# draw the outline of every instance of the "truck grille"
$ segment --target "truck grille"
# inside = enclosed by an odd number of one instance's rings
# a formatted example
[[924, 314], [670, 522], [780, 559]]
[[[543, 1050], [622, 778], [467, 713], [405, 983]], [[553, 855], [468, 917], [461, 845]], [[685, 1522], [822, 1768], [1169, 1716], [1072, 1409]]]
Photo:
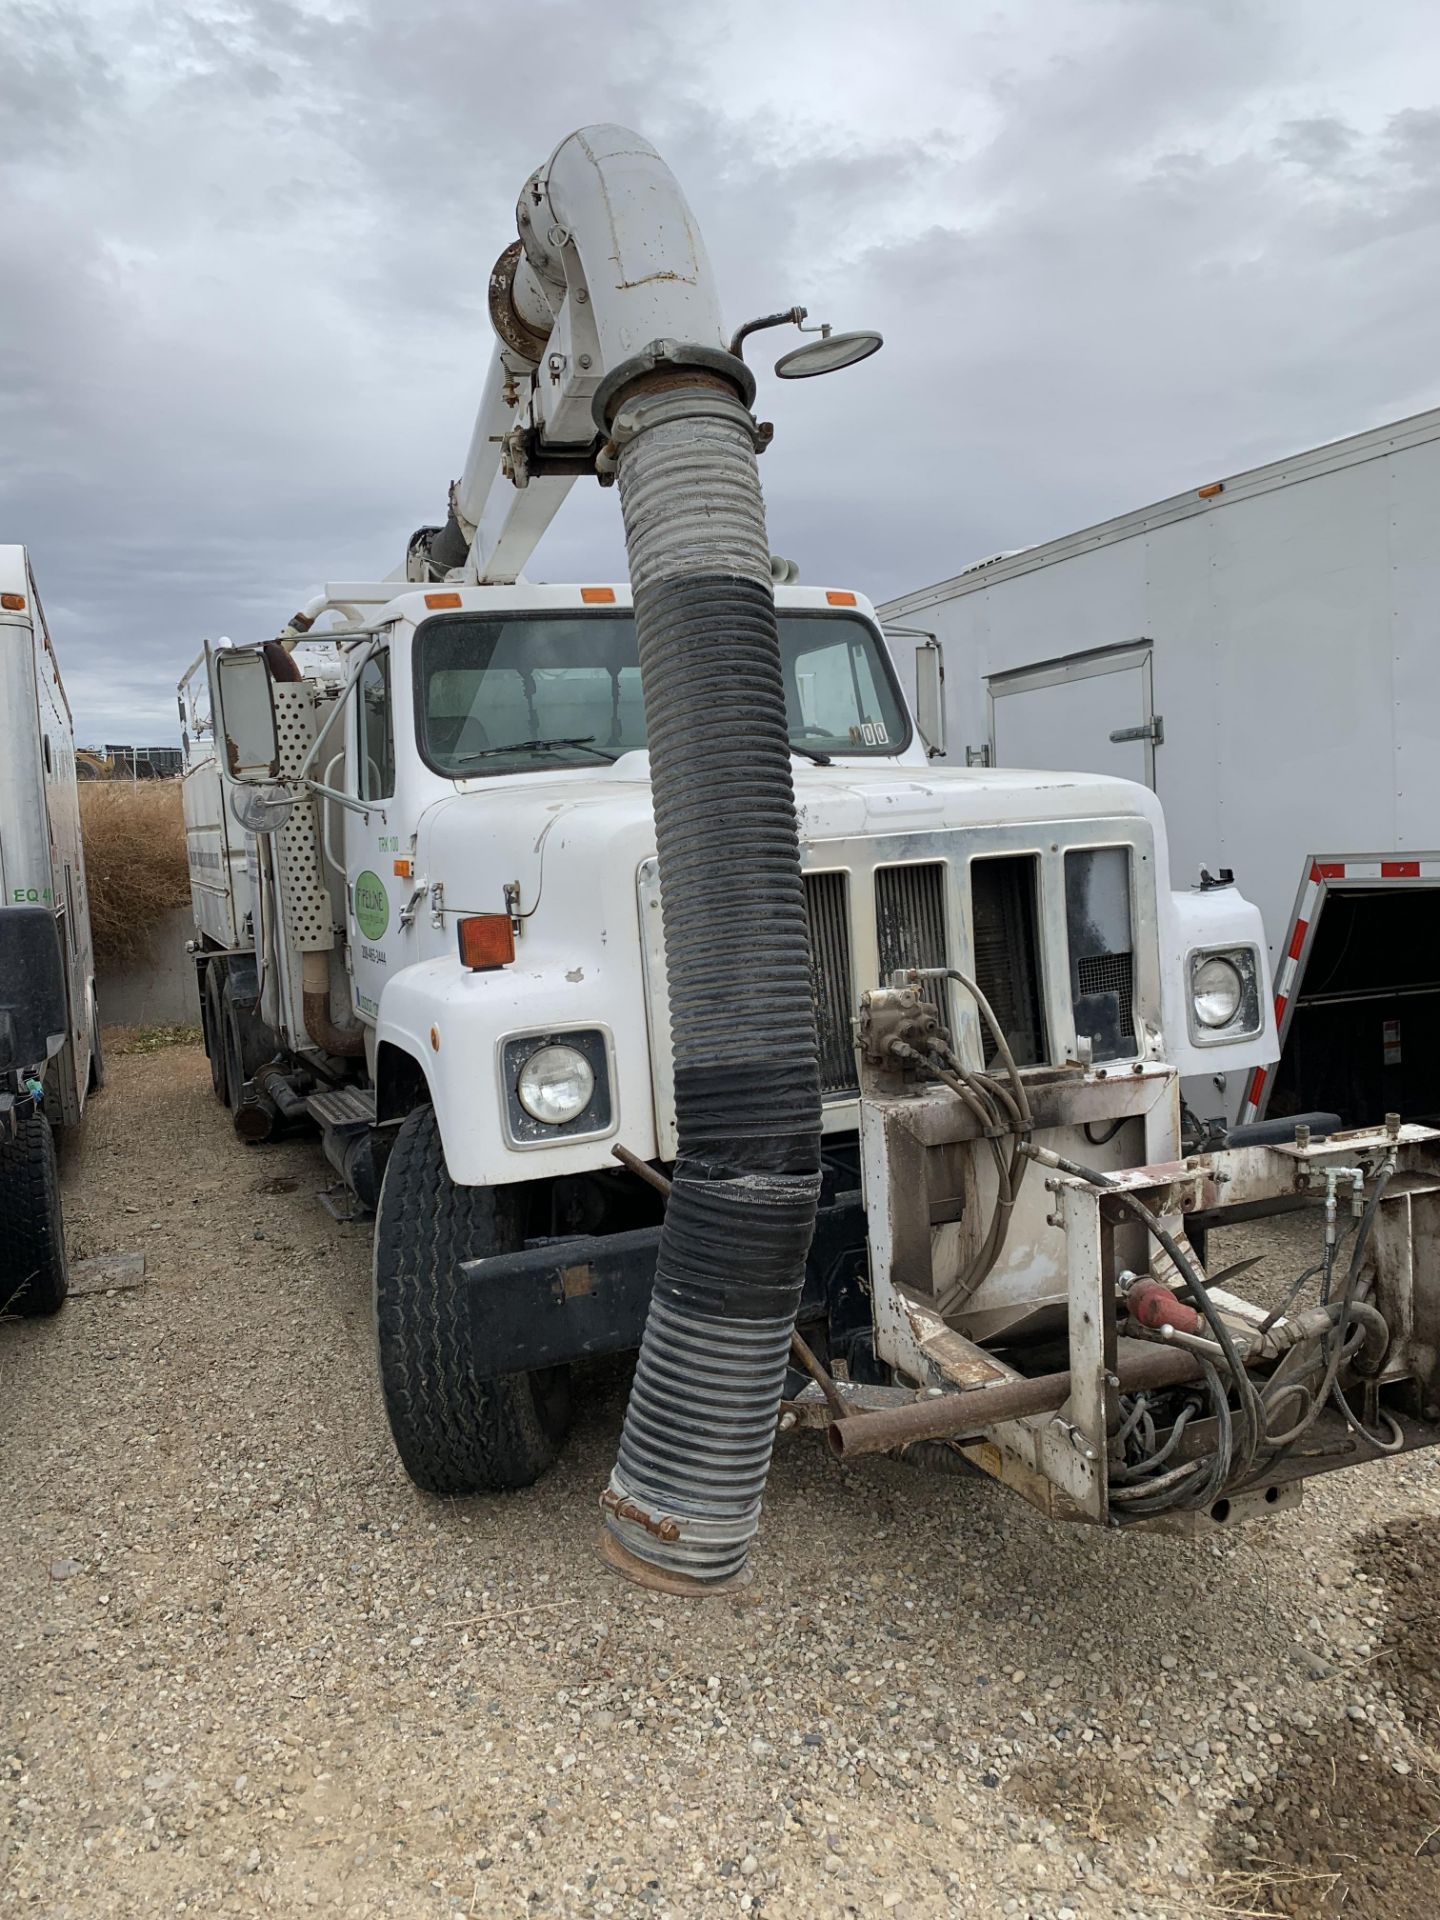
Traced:
[[1076, 963], [1077, 989], [1081, 997], [1102, 996], [1113, 998], [1117, 1009], [1117, 1033], [1126, 1047], [1133, 1047], [1135, 1041], [1133, 967], [1133, 955], [1129, 950], [1081, 956]]
[[[1017, 1064], [1035, 1064], [1041, 1059], [1042, 1024], [1040, 1003], [1036, 911], [1036, 859], [1031, 854], [975, 859], [970, 867], [976, 979], [1001, 1024]], [[994, 1060], [998, 1051], [987, 1027], [983, 1036], [987, 1063]]]
[[1130, 851], [1124, 847], [1072, 848], [1065, 855], [1067, 935], [1070, 950], [1072, 996], [1077, 1035], [1088, 1037], [1095, 1061], [1132, 1056], [1135, 1048], [1134, 991]]
[[852, 1031], [856, 1000], [853, 977], [848, 894], [848, 874], [840, 871], [805, 873], [804, 890], [809, 927], [812, 983], [816, 1015], [821, 1088], [825, 1095], [852, 1094], [858, 1086]]
[[[945, 905], [945, 891], [948, 868], [944, 861], [877, 868], [875, 875], [875, 898], [880, 979], [882, 984], [892, 970], [908, 968], [944, 967], [948, 963]], [[943, 1024], [949, 1026], [948, 983], [941, 979], [924, 982], [925, 995], [935, 1006]]]

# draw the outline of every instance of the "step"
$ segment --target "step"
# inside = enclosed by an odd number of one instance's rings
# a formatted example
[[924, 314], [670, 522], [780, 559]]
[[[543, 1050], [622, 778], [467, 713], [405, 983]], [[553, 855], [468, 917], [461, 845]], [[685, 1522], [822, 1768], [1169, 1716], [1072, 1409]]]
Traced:
[[326, 1131], [343, 1131], [372, 1127], [375, 1122], [375, 1106], [373, 1090], [354, 1086], [322, 1088], [308, 1096], [305, 1103], [307, 1112]]

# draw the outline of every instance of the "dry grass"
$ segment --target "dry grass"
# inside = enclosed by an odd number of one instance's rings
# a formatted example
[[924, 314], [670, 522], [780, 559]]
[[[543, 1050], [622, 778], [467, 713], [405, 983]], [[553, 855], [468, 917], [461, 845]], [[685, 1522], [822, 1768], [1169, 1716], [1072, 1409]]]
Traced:
[[187, 1024], [176, 1024], [147, 1027], [116, 1026], [105, 1029], [104, 1043], [107, 1056], [114, 1058], [129, 1055], [146, 1055], [180, 1047], [200, 1046], [204, 1040], [199, 1026]]
[[174, 781], [98, 781], [82, 783], [79, 790], [90, 912], [97, 968], [125, 966], [148, 956], [157, 921], [190, 898], [180, 784]]

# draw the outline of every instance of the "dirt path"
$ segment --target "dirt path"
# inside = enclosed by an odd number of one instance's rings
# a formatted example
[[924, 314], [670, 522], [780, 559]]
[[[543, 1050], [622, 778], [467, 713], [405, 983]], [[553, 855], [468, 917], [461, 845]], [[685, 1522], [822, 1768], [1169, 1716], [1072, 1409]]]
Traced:
[[536, 1489], [502, 1501], [438, 1504], [415, 1493], [393, 1457], [373, 1375], [366, 1229], [335, 1225], [315, 1198], [329, 1171], [312, 1142], [243, 1149], [211, 1095], [203, 1057], [189, 1049], [119, 1058], [66, 1175], [74, 1254], [143, 1248], [150, 1272], [143, 1290], [72, 1301], [55, 1323], [0, 1325], [0, 1436], [7, 1494], [0, 1525], [0, 1911], [84, 1920], [178, 1914], [517, 1916], [895, 1915], [1172, 1916], [1238, 1912], [1434, 1920], [1440, 1896], [1440, 1797], [1428, 1754], [1440, 1737], [1440, 1471], [1427, 1456], [1333, 1477], [1292, 1518], [1202, 1544], [1055, 1529], [988, 1484], [933, 1478], [884, 1460], [842, 1473], [809, 1440], [782, 1443], [750, 1590], [698, 1606], [659, 1602], [607, 1576], [592, 1556], [596, 1506], [623, 1411], [624, 1368], [606, 1368], [586, 1382], [579, 1431], [560, 1469]]

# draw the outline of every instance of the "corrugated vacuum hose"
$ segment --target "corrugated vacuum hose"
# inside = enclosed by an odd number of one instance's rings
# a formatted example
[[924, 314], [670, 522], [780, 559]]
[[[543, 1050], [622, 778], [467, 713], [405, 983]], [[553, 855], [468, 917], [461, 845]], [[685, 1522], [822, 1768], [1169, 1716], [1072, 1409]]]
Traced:
[[[658, 1255], [653, 1297], [616, 1465], [604, 1496], [606, 1557], [649, 1585], [700, 1593], [741, 1575], [758, 1522], [819, 1192], [820, 1099], [813, 1004], [785, 699], [747, 371], [678, 370], [693, 351], [680, 347], [630, 384], [606, 423], [618, 450], [618, 478], [633, 588], [650, 755], [673, 1039], [678, 1158]], [[708, 348], [693, 359], [727, 359]]]

